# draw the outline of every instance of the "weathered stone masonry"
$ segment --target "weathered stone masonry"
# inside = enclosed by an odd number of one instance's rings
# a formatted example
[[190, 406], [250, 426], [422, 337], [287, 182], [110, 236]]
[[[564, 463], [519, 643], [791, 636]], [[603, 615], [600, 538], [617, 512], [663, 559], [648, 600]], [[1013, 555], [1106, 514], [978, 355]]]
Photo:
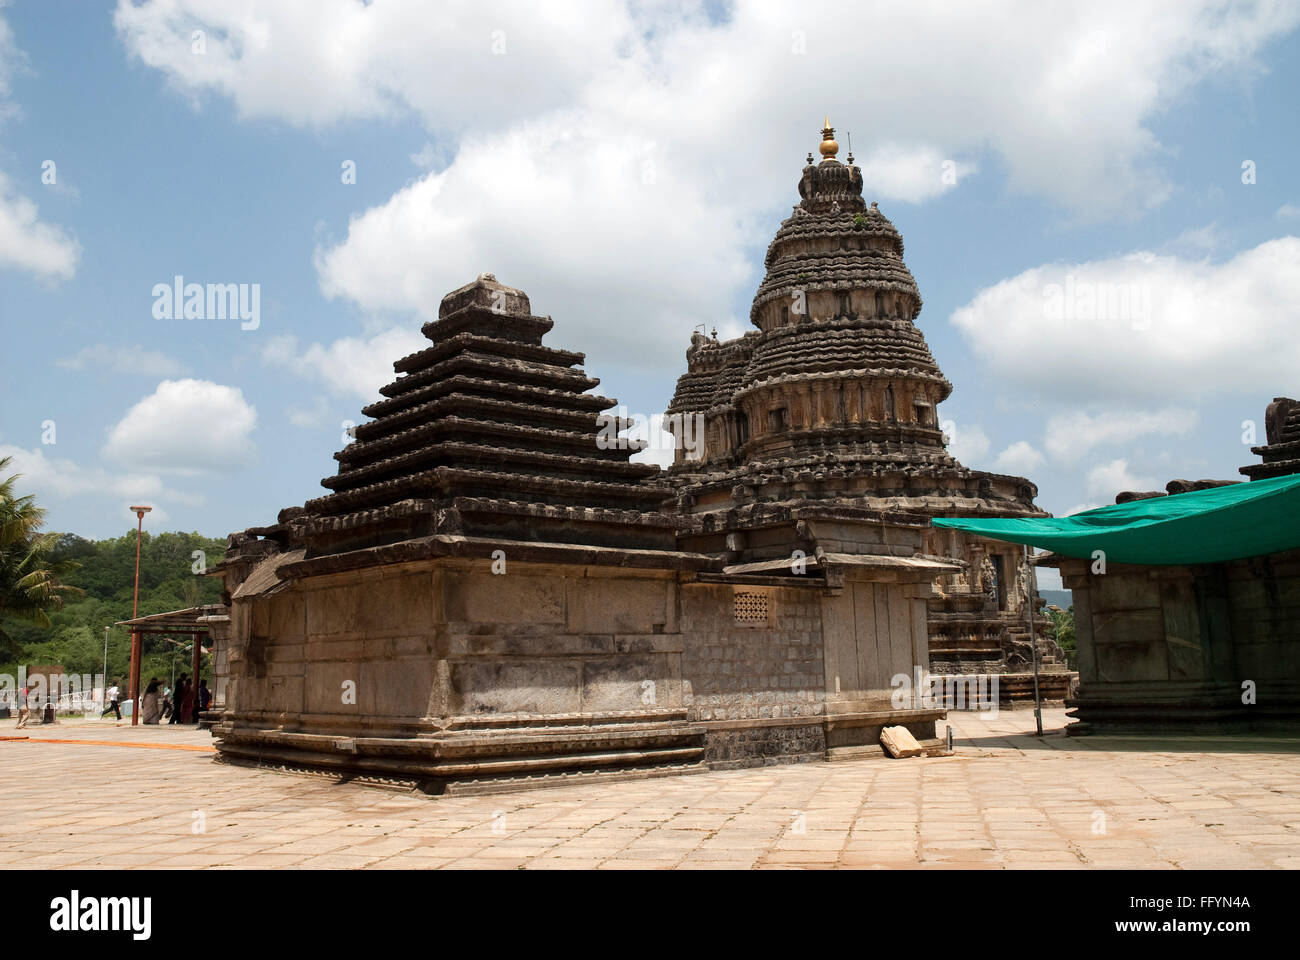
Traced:
[[[552, 321], [531, 315], [527, 297], [487, 275], [444, 298], [437, 321], [424, 327], [434, 346], [395, 363], [398, 374], [338, 460], [339, 474], [322, 482], [331, 493], [281, 513], [276, 524], [234, 535], [222, 566], [230, 609], [228, 702], [214, 730], [222, 757], [419, 786], [429, 791], [497, 789], [574, 777], [648, 775], [874, 751], [881, 726], [900, 722], [929, 738], [942, 711], [890, 705], [890, 678], [925, 660], [915, 629], [881, 656], [876, 634], [899, 625], [844, 615], [844, 598], [866, 583], [920, 623], [930, 578], [949, 565], [919, 556], [920, 524], [874, 511], [807, 514], [788, 506], [693, 519], [656, 509], [672, 495], [653, 467], [627, 461], [637, 444], [607, 450], [597, 443], [598, 413], [616, 402], [585, 392], [598, 384], [578, 369], [583, 355], [540, 344]], [[809, 575], [792, 580], [744, 569], [797, 546], [808, 550]], [[820, 523], [837, 523], [833, 544], [847, 553], [828, 553], [818, 541]], [[852, 682], [826, 669], [853, 660]]]

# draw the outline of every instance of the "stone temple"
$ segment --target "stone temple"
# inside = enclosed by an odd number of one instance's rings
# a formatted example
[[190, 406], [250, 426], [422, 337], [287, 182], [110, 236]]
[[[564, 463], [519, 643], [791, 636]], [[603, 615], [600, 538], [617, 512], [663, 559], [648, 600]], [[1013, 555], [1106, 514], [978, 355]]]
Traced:
[[[863, 199], [861, 171], [840, 161], [828, 122], [818, 163], [803, 170], [800, 203], [774, 239], [751, 316], [757, 330], [728, 343], [695, 336], [670, 410], [685, 451], [669, 471], [629, 460], [642, 444], [604, 442], [631, 425], [605, 414], [617, 401], [597, 394], [580, 353], [542, 343], [554, 321], [533, 314], [528, 296], [487, 275], [447, 295], [424, 332], [431, 345], [394, 363], [396, 377], [368, 407], [322, 496], [281, 512], [275, 523], [233, 535], [221, 565], [230, 625], [217, 641], [226, 705], [213, 729], [222, 758], [455, 792], [597, 777], [645, 775], [878, 754], [882, 728], [900, 724], [931, 745], [942, 710], [907, 684], [932, 663], [941, 672], [1018, 672], [1030, 658], [1026, 590], [1015, 547], [930, 528], [938, 515], [1039, 516], [1028, 480], [967, 470], [947, 454], [935, 408], [951, 392], [914, 323], [922, 303], [893, 225]], [[1046, 667], [1054, 666], [1050, 641], [1039, 640]]]
[[[703, 419], [702, 453], [692, 460], [681, 442], [670, 477], [682, 514], [710, 516], [772, 501], [896, 511], [919, 517], [951, 516], [1042, 517], [1032, 501], [1038, 489], [1026, 479], [966, 469], [947, 453], [936, 408], [952, 391], [915, 324], [923, 303], [915, 281], [903, 260], [903, 238], [875, 204], [864, 204], [860, 168], [834, 160], [839, 148], [827, 119], [817, 165], [810, 154], [798, 187], [801, 200], [767, 249], [765, 277], [753, 301], [750, 317], [755, 330], [725, 343], [695, 334], [668, 413]], [[1000, 675], [1002, 699], [1032, 697], [1029, 596], [1021, 548], [925, 526], [922, 553], [964, 561], [962, 567], [938, 576], [927, 608], [931, 666], [935, 673], [990, 673]], [[1035, 611], [1034, 624], [1045, 697], [1062, 699], [1071, 679], [1058, 646], [1041, 635], [1048, 621]], [[840, 552], [834, 537], [821, 541], [824, 551]]]
[[[1110, 563], [1099, 571], [1091, 561], [1049, 553], [1037, 562], [1059, 568], [1064, 583], [1074, 591], [1080, 687], [1070, 702], [1076, 722], [1066, 727], [1069, 735], [1149, 733], [1158, 730], [1219, 735], [1254, 730], [1293, 730], [1300, 719], [1300, 549], [1284, 549], [1225, 560], [1179, 563]], [[1261, 460], [1238, 469], [1250, 482], [1277, 480], [1300, 474], [1300, 400], [1278, 396], [1265, 409], [1266, 444], [1250, 448]], [[1243, 481], [1174, 479], [1161, 491], [1124, 491], [1116, 497], [1117, 504], [1185, 495], [1236, 485]], [[1278, 506], [1267, 525], [1280, 534], [1296, 526], [1294, 507]], [[1216, 546], [1233, 544], [1233, 532], [1204, 536]]]

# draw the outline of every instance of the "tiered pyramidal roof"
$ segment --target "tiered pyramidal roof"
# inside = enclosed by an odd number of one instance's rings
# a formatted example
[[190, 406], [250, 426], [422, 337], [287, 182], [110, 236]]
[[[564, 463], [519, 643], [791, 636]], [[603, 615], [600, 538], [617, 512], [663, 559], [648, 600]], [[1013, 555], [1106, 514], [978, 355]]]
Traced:
[[978, 508], [1033, 514], [1034, 487], [1026, 479], [969, 471], [948, 454], [936, 407], [952, 392], [916, 324], [923, 300], [903, 257], [903, 238], [874, 202], [866, 205], [860, 168], [837, 160], [838, 146], [828, 119], [822, 133], [820, 163], [809, 156], [798, 186], [801, 200], [767, 247], [765, 276], [754, 298], [749, 318], [757, 330], [726, 343], [695, 334], [668, 413], [704, 418], [704, 453], [694, 460], [679, 453], [674, 469], [675, 482], [688, 507], [717, 508], [722, 494], [735, 498], [841, 497], [874, 499], [872, 506], [913, 507], [929, 512]]
[[1252, 480], [1257, 480], [1300, 473], [1300, 401], [1285, 397], [1278, 397], [1266, 408], [1266, 445], [1252, 447], [1252, 453], [1261, 456], [1262, 462], [1241, 467], [1238, 471]]
[[[586, 392], [600, 384], [581, 369], [585, 354], [542, 345], [554, 322], [548, 317], [533, 316], [527, 295], [497, 282], [489, 273], [443, 298], [437, 319], [421, 328], [433, 345], [394, 362], [398, 378], [381, 389], [382, 399], [362, 409], [372, 420], [355, 428], [355, 441], [336, 454], [338, 474], [321, 480], [330, 493], [281, 514], [281, 522], [294, 525], [296, 539], [337, 541], [347, 530], [374, 532], [378, 526], [392, 526], [390, 539], [420, 534], [418, 515], [431, 517], [448, 508], [493, 518], [492, 533], [510, 535], [501, 517], [526, 514], [533, 539], [540, 519], [557, 528], [600, 515], [604, 520], [639, 521], [641, 513], [655, 513], [666, 494], [663, 486], [647, 481], [659, 472], [656, 465], [629, 462], [644, 443], [617, 436], [631, 421], [600, 414], [618, 401]], [[470, 533], [457, 519], [453, 532]]]

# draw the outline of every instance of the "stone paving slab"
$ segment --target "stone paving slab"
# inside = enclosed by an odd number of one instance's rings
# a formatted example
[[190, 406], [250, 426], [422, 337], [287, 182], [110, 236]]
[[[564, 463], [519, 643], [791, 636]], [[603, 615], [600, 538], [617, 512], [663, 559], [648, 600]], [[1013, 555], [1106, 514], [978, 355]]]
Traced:
[[192, 727], [70, 723], [23, 729], [0, 728], [0, 736], [28, 736], [0, 741], [0, 863], [8, 868], [569, 869], [893, 869], [1300, 868], [1300, 737], [1065, 738], [1063, 709], [1047, 709], [1044, 738], [1034, 737], [1031, 711], [953, 715], [955, 757], [810, 763], [667, 778], [556, 787], [496, 795], [440, 798], [216, 763], [209, 735]]

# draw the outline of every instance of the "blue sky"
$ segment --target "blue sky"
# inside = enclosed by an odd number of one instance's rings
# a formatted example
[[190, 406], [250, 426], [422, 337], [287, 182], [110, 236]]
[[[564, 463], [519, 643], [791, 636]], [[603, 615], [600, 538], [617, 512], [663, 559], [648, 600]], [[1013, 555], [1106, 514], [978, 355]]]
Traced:
[[[865, 168], [868, 194], [900, 228], [925, 305], [918, 322], [955, 391], [941, 409], [963, 463], [1033, 478], [1045, 509], [1061, 514], [1178, 477], [1232, 478], [1252, 458], [1241, 434], [1272, 397], [1299, 391], [1300, 193], [1296, 183], [1299, 8], [1295, 4], [1139, 3], [937, 5], [659, 6], [289, 2], [183, 1], [168, 4], [14, 3], [0, 8], [0, 300], [5, 336], [0, 442], [49, 511], [49, 527], [102, 538], [130, 528], [129, 502], [155, 503], [151, 527], [220, 534], [273, 521], [278, 510], [318, 494], [343, 434], [448, 291], [486, 270], [531, 295], [534, 311], [556, 319], [548, 344], [587, 351], [587, 369], [633, 413], [657, 414], [666, 405], [696, 324], [742, 334], [767, 243], [798, 197], [794, 186], [826, 112]], [[179, 274], [196, 283], [259, 283], [262, 315], [255, 331], [234, 320], [155, 318], [152, 289]], [[1064, 283], [1135, 292], [1141, 315], [1047, 316], [1045, 290]], [[43, 162], [53, 160], [57, 181], [42, 182]]]

